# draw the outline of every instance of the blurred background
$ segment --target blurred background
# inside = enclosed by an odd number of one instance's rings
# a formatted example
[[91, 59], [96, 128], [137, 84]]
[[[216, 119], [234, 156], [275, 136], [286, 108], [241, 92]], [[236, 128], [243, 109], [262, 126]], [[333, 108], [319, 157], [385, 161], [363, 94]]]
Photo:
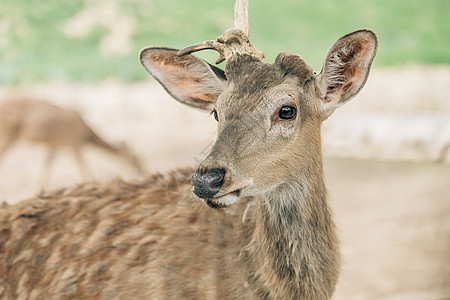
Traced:
[[[358, 97], [340, 109], [324, 123], [323, 132], [326, 178], [341, 233], [344, 259], [342, 274], [335, 299], [450, 299], [450, 98], [450, 0], [375, 1], [363, 0], [320, 1], [288, 0], [252, 0], [250, 4], [250, 37], [255, 46], [266, 53], [265, 62], [271, 63], [279, 52], [286, 51], [302, 55], [318, 73], [328, 49], [340, 36], [360, 28], [371, 28], [378, 33], [379, 47], [368, 82]], [[70, 148], [61, 147], [52, 164], [47, 163], [49, 141], [56, 138], [49, 128], [67, 128], [67, 136], [81, 125], [71, 119], [62, 117], [67, 109], [79, 114], [90, 129], [111, 145], [125, 145], [146, 172], [163, 172], [180, 166], [195, 165], [205, 156], [215, 137], [216, 123], [212, 116], [188, 108], [170, 98], [139, 64], [137, 57], [140, 49], [150, 45], [180, 48], [208, 39], [214, 39], [233, 24], [233, 1], [164, 0], [46, 0], [1, 0], [0, 5], [0, 137], [0, 147], [5, 144], [12, 130], [8, 122], [16, 121], [40, 132], [43, 143], [32, 143], [25, 137], [18, 140], [0, 156], [0, 201], [13, 203], [34, 195], [42, 189], [55, 189], [89, 180], [105, 181], [118, 176], [133, 180], [142, 176], [124, 158], [123, 152], [92, 146], [79, 136], [73, 136], [72, 141], [81, 145], [86, 167], [80, 167]], [[45, 107], [32, 114], [32, 108], [1, 109], [1, 105], [15, 99], [41, 100], [64, 109], [52, 114]], [[198, 54], [212, 63], [218, 58], [216, 53], [206, 51]]]

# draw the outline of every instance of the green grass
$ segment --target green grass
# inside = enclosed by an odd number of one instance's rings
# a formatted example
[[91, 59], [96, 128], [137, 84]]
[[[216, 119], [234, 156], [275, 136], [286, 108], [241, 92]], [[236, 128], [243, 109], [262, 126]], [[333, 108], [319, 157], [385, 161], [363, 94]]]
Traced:
[[[40, 81], [64, 81], [97, 82], [112, 77], [127, 81], [135, 81], [149, 79], [137, 60], [138, 51], [146, 45], [162, 45], [180, 48], [207, 39], [214, 39], [233, 24], [233, 1], [229, 0], [111, 0], [107, 1], [75, 0], [1, 0], [0, 5], [0, 84], [15, 84]], [[338, 37], [359, 28], [373, 28], [379, 35], [379, 51], [375, 61], [375, 66], [386, 66], [412, 64], [450, 64], [450, 1], [446, 0], [339, 0], [308, 1], [304, 0], [251, 0], [250, 5], [250, 25], [251, 39], [255, 46], [266, 53], [266, 62], [272, 62], [277, 53], [287, 51], [300, 54], [311, 63], [316, 70], [320, 70], [326, 51]], [[112, 31], [111, 25], [119, 24], [122, 19], [132, 22], [128, 47], [122, 52], [104, 52], [105, 42]], [[92, 25], [80, 36], [71, 36], [66, 33], [69, 21], [96, 6], [98, 11], [85, 19]], [[117, 8], [116, 13], [108, 24], [108, 6], [104, 3], [115, 4]], [[200, 55], [211, 62], [218, 56], [210, 52]]]

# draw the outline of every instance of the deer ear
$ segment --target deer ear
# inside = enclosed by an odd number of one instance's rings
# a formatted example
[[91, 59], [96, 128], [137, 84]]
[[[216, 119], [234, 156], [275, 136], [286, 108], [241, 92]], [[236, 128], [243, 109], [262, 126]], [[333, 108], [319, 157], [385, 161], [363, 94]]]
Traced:
[[327, 54], [321, 74], [317, 76], [316, 81], [320, 90], [323, 110], [327, 117], [333, 113], [335, 109], [348, 101], [358, 94], [364, 85], [367, 79], [371, 65], [377, 50], [377, 39], [376, 35], [372, 30], [362, 29], [346, 35], [339, 39], [331, 48]]
[[203, 60], [191, 55], [177, 56], [178, 49], [155, 47], [150, 47], [142, 49], [139, 56], [141, 63], [144, 67], [165, 89], [172, 97], [181, 102], [192, 107], [208, 111], [212, 111], [219, 95], [223, 92], [227, 85], [225, 73], [220, 69], [209, 64]]

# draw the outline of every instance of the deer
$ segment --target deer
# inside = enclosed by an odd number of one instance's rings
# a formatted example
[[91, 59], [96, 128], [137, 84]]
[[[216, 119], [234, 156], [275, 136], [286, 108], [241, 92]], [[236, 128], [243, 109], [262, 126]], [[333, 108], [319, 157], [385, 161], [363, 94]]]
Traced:
[[0, 103], [0, 160], [4, 156], [8, 149], [21, 139], [35, 144], [44, 144], [48, 149], [41, 176], [42, 186], [48, 185], [51, 173], [50, 170], [57, 153], [63, 148], [68, 148], [71, 152], [77, 163], [81, 174], [85, 179], [93, 178], [93, 174], [87, 165], [83, 155], [83, 150], [88, 144], [104, 150], [117, 156], [124, 159], [138, 174], [142, 174], [144, 170], [139, 160], [125, 144], [119, 144], [115, 145], [108, 142], [87, 125], [78, 111], [71, 108], [58, 106], [42, 100], [35, 99], [24, 97], [13, 97]]
[[[218, 123], [217, 137], [209, 153], [197, 168], [180, 168], [166, 174], [150, 174], [144, 179], [126, 182], [122, 180], [99, 184], [86, 184], [49, 193], [2, 209], [0, 213], [0, 299], [331, 299], [339, 277], [340, 263], [339, 241], [324, 181], [320, 132], [321, 124], [339, 107], [357, 95], [366, 82], [378, 45], [376, 34], [370, 29], [357, 30], [338, 39], [326, 54], [322, 71], [317, 75], [306, 61], [297, 54], [280, 53], [272, 64], [262, 63], [263, 53], [253, 46], [244, 32], [238, 29], [229, 29], [215, 40], [203, 42], [181, 50], [167, 47], [146, 47], [140, 53], [140, 60], [145, 69], [158, 81], [173, 98], [191, 107], [212, 113]], [[224, 71], [191, 54], [204, 48], [219, 51], [219, 61], [226, 60]]]

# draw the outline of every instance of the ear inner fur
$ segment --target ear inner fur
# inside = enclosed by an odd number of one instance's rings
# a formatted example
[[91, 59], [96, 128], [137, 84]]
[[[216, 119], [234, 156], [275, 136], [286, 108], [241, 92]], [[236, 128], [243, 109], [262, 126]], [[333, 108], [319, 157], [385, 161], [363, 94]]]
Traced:
[[363, 29], [351, 33], [339, 39], [331, 48], [327, 54], [322, 72], [317, 78], [317, 83], [321, 92], [321, 96], [327, 115], [331, 114], [337, 107], [345, 103], [355, 96], [362, 88], [367, 80], [370, 68], [377, 49], [377, 39], [374, 32], [367, 29]]
[[172, 97], [181, 102], [192, 107], [208, 111], [210, 111], [214, 108], [214, 104], [218, 97], [226, 87], [226, 77], [223, 71], [192, 55], [177, 56], [178, 49], [153, 47], [149, 47], [142, 50], [140, 54], [140, 60], [145, 69], [157, 80]]

